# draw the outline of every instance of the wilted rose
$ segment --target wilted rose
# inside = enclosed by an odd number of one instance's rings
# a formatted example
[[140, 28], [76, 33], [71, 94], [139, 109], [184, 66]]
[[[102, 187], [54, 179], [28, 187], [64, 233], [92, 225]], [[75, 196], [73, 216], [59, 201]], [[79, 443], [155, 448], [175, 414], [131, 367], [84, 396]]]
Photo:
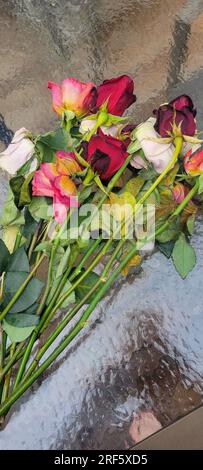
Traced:
[[189, 190], [188, 189], [183, 183], [179, 182], [174, 186], [173, 191], [173, 196], [178, 205], [179, 204], [183, 201], [187, 194]]
[[157, 110], [153, 110], [156, 117], [155, 130], [163, 137], [168, 137], [173, 129], [173, 124], [175, 123], [177, 127], [180, 126], [182, 135], [194, 136], [196, 129], [196, 121], [195, 123], [196, 110], [190, 97], [186, 95], [181, 95], [173, 100], [166, 104], [161, 105]]
[[124, 143], [120, 140], [103, 134], [99, 134], [94, 136], [91, 138], [87, 148], [87, 160], [90, 164], [92, 168], [103, 180], [107, 180], [113, 176], [116, 172], [123, 164], [127, 156], [126, 147]]
[[0, 167], [12, 176], [14, 176], [17, 172], [27, 161], [31, 159], [34, 154], [34, 145], [28, 136], [29, 132], [26, 128], [22, 128], [15, 132], [13, 139], [7, 148], [0, 154]]

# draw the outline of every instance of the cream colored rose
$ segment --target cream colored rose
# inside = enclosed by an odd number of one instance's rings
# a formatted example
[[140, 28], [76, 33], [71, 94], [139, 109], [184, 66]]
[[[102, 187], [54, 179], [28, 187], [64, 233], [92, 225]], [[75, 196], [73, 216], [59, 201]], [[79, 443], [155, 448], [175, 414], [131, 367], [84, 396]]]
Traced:
[[[146, 122], [142, 123], [135, 129], [134, 134], [139, 142], [144, 153], [146, 160], [152, 163], [157, 173], [161, 174], [167, 166], [171, 160], [173, 156], [174, 150], [174, 145], [171, 143], [165, 144], [167, 143], [161, 143], [159, 134], [155, 131], [154, 127], [155, 119], [150, 117]], [[135, 164], [136, 160], [137, 156], [135, 156]], [[132, 161], [132, 167], [133, 165], [133, 159]], [[139, 165], [141, 162], [139, 159]]]
[[34, 145], [28, 136], [29, 132], [26, 128], [22, 128], [15, 132], [13, 139], [7, 148], [0, 154], [0, 168], [4, 170], [12, 176], [14, 176], [21, 167], [33, 156], [34, 152]]

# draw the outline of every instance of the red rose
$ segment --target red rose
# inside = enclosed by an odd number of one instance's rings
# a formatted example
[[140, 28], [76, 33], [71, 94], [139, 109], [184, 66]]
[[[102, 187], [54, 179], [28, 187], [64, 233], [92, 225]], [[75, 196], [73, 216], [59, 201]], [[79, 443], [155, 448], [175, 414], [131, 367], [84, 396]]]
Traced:
[[98, 173], [102, 180], [107, 180], [113, 176], [116, 172], [123, 164], [127, 155], [126, 148], [125, 144], [121, 141], [117, 139], [100, 133], [99, 135], [96, 135], [91, 138], [87, 150], [87, 160], [90, 164], [95, 173]]
[[194, 136], [196, 129], [196, 125], [195, 121], [196, 111], [194, 107], [193, 103], [190, 97], [186, 95], [181, 95], [168, 103], [160, 106], [158, 110], [153, 110], [157, 120], [154, 127], [157, 132], [163, 137], [167, 137], [172, 131], [173, 124], [175, 119], [176, 126], [181, 125], [181, 131], [183, 135]]
[[134, 89], [134, 84], [132, 79], [126, 75], [123, 75], [109, 80], [105, 80], [97, 89], [97, 98], [96, 107], [99, 108], [106, 101], [108, 101], [108, 112], [115, 115], [121, 116], [124, 112], [130, 105], [136, 101], [136, 97], [133, 93]]

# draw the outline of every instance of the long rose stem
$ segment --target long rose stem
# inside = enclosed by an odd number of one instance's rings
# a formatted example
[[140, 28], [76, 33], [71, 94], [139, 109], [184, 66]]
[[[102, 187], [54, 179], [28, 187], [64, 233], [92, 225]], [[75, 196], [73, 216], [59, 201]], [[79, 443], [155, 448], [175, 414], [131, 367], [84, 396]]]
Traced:
[[122, 248], [126, 241], [127, 240], [121, 240], [118, 244], [106, 266], [101, 274], [99, 279], [96, 283], [84, 297], [81, 301], [72, 308], [64, 318], [62, 321], [37, 353], [35, 357], [29, 367], [23, 379], [23, 381], [32, 373], [42, 357], [46, 351], [59, 335], [71, 320], [82, 307], [89, 299], [92, 295], [99, 287], [101, 285], [106, 281], [106, 277], [109, 271], [119, 252]]
[[[74, 307], [67, 315], [56, 329], [54, 332], [43, 346], [38, 352], [35, 358], [26, 373], [25, 378], [27, 378], [33, 371], [41, 358], [45, 352], [52, 343], [74, 316], [82, 306], [86, 302], [82, 302]], [[198, 181], [195, 186], [192, 188], [190, 192], [184, 200], [173, 213], [169, 218], [167, 222], [161, 228], [161, 232], [166, 229], [171, 222], [182, 210], [185, 206], [190, 200], [197, 191], [198, 187]], [[109, 262], [104, 270], [100, 276], [104, 279], [112, 263], [111, 258]], [[118, 252], [119, 252], [123, 245], [123, 239], [117, 246], [114, 255], [116, 257]], [[156, 234], [160, 233], [158, 228]]]
[[[100, 253], [81, 277], [70, 288], [66, 293], [62, 295], [49, 315], [46, 314], [44, 325], [48, 326], [47, 325], [57, 310], [68, 297], [93, 268], [98, 264], [99, 260], [103, 257], [113, 241], [113, 236], [108, 241], [103, 249]], [[175, 142], [175, 150], [172, 159], [162, 173], [156, 180], [148, 190], [137, 203], [136, 207], [144, 202], [150, 195], [154, 190], [160, 183], [168, 172], [173, 166], [179, 155], [182, 145], [183, 140], [182, 137], [176, 137]], [[31, 337], [20, 365], [14, 385], [13, 390], [17, 387], [20, 382], [25, 370], [26, 365], [31, 353], [32, 348], [40, 330], [39, 331], [37, 326]], [[127, 165], [131, 159], [130, 155], [126, 160], [124, 165], [119, 169], [110, 182], [107, 189], [107, 194], [104, 194], [103, 198], [99, 201], [99, 208], [103, 204], [115, 183], [117, 181]]]
[[[44, 316], [43, 314], [39, 324], [40, 326], [36, 327], [36, 328], [31, 336], [27, 346], [23, 357], [15, 380], [13, 389], [15, 389], [19, 383], [23, 375], [26, 365], [31, 353], [32, 349], [32, 348], [37, 337], [43, 322], [47, 319], [47, 313], [46, 311]], [[112, 178], [108, 185], [106, 193], [103, 196], [100, 200], [98, 204], [97, 209], [98, 210], [106, 200], [108, 196], [123, 172], [125, 170], [129, 163], [132, 158], [132, 155], [129, 155], [122, 166], [116, 173]], [[47, 288], [43, 298], [43, 304], [44, 306], [45, 299], [47, 296], [48, 289]], [[60, 231], [57, 237], [57, 240], [60, 240]], [[71, 288], [70, 291], [72, 292], [74, 289]], [[68, 295], [64, 297], [66, 298], [70, 295], [68, 293]], [[41, 310], [42, 303], [40, 306], [40, 312]], [[60, 304], [60, 306], [63, 302], [63, 299]], [[80, 283], [77, 280], [78, 284]], [[62, 295], [61, 300], [63, 297]]]
[[[93, 310], [122, 270], [136, 253], [138, 248], [137, 249], [137, 242], [135, 245], [121, 262], [101, 288], [96, 294], [94, 298], [85, 311], [78, 322], [63, 340], [60, 344], [32, 375], [24, 382], [20, 384], [17, 388], [0, 408], [0, 416], [4, 415], [12, 405], [32, 384], [53, 362], [58, 357], [77, 335], [82, 330]], [[197, 191], [199, 186], [199, 182], [197, 182], [186, 197], [176, 209], [165, 223], [155, 231], [156, 236], [164, 232], [169, 226], [172, 220], [179, 215], [184, 208]], [[143, 246], [155, 237], [151, 235], [141, 242]], [[140, 241], [139, 243], [139, 249], [140, 247]]]

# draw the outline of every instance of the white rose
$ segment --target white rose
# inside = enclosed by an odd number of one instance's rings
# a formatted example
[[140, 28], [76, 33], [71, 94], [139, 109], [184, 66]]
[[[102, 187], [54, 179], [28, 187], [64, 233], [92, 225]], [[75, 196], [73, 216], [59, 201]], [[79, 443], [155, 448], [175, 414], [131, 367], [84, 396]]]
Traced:
[[158, 141], [160, 138], [159, 134], [155, 131], [154, 127], [155, 119], [150, 117], [146, 122], [142, 123], [135, 129], [134, 134], [139, 142], [144, 153], [145, 157], [148, 161], [152, 163], [157, 173], [161, 174], [167, 166], [171, 160], [173, 156], [174, 150], [174, 145], [171, 143], [166, 144]]
[[[15, 132], [13, 139], [7, 148], [0, 154], [0, 168], [4, 170], [12, 176], [14, 176], [21, 167], [33, 156], [34, 152], [34, 146], [33, 142], [29, 139], [28, 135], [29, 131], [24, 128], [22, 128]], [[34, 169], [35, 166], [32, 165]]]

